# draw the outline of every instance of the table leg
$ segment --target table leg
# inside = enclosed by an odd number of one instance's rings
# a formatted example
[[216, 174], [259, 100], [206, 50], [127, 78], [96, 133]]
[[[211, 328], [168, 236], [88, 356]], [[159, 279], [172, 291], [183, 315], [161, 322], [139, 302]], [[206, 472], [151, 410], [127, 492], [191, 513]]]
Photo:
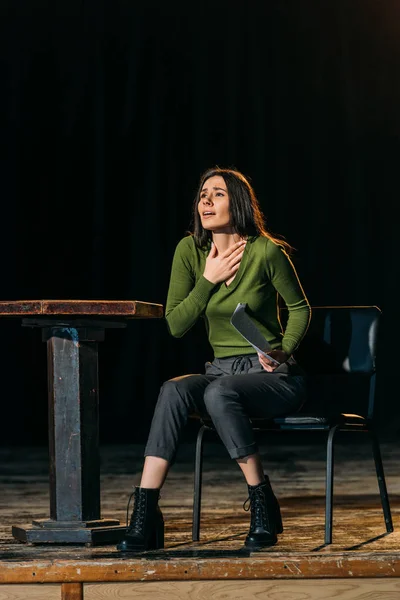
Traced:
[[43, 328], [43, 338], [47, 343], [48, 372], [49, 414], [50, 494], [50, 519], [32, 521], [32, 527], [26, 528], [13, 526], [12, 535], [21, 541], [35, 543], [103, 544], [119, 541], [125, 533], [125, 527], [120, 526], [118, 519], [100, 519], [100, 468], [99, 449], [98, 342], [104, 340], [104, 329], [86, 327], [56, 326]]

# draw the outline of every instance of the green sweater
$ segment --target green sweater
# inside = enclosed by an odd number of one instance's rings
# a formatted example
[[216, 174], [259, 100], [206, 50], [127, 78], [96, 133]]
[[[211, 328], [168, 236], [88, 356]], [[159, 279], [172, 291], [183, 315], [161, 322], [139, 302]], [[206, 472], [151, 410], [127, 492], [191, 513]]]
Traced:
[[[281, 348], [289, 355], [297, 348], [307, 329], [311, 314], [310, 306], [303, 290], [292, 262], [283, 248], [268, 238], [261, 236], [249, 238], [239, 268], [233, 281], [227, 286], [225, 282], [214, 284], [203, 277], [208, 249], [198, 249], [191, 234], [180, 240], [176, 248], [173, 259], [165, 313], [167, 323], [170, 333], [175, 337], [182, 337], [196, 322], [200, 317], [204, 319], [210, 344], [217, 358], [251, 354], [255, 352], [251, 345], [234, 329], [230, 322], [231, 316], [239, 302], [246, 302], [248, 313], [274, 349]], [[288, 309], [288, 319], [284, 333], [279, 318], [277, 295], [281, 296]]]

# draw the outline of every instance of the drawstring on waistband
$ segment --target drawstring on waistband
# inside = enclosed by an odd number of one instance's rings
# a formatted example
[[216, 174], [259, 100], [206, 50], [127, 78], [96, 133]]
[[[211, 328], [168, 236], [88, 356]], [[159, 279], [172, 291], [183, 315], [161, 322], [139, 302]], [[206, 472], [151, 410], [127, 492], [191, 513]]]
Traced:
[[238, 356], [233, 362], [231, 368], [231, 374], [234, 375], [245, 373], [247, 373], [250, 369], [252, 367], [252, 363], [249, 357], [245, 356]]

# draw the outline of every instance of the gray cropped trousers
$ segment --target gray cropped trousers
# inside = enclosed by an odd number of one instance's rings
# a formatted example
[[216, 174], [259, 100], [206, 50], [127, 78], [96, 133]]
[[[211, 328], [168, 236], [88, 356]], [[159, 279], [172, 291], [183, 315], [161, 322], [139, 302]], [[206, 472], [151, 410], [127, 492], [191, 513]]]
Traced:
[[174, 463], [181, 434], [190, 414], [195, 413], [210, 417], [217, 432], [232, 459], [237, 459], [256, 453], [258, 449], [249, 415], [253, 417], [271, 418], [295, 412], [307, 401], [305, 374], [293, 358], [281, 365], [272, 373], [265, 371], [260, 365], [257, 354], [216, 359], [205, 364], [205, 373], [184, 375], [166, 381], [161, 387], [154, 413], [146, 446], [144, 456], [160, 457], [167, 460], [170, 464]]

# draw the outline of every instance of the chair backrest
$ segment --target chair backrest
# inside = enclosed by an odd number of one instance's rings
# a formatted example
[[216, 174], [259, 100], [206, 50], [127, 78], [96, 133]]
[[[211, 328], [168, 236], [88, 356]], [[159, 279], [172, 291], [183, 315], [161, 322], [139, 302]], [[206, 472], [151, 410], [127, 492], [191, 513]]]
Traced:
[[296, 355], [300, 361], [307, 362], [307, 370], [311, 372], [329, 373], [350, 372], [359, 372], [372, 374], [376, 367], [377, 340], [379, 321], [382, 312], [377, 306], [314, 306], [312, 310], [311, 322], [307, 332]]
[[[329, 397], [328, 404], [337, 408], [342, 404], [341, 408], [346, 412], [360, 412], [372, 418], [374, 407], [375, 380], [378, 330], [382, 312], [378, 306], [313, 306], [311, 319], [309, 328], [295, 355], [300, 365], [302, 365], [307, 373], [319, 380], [314, 389], [320, 389], [321, 385], [325, 386], [325, 396]], [[362, 383], [366, 391], [361, 402], [354, 401]], [[337, 382], [341, 381], [340, 375], [346, 376], [343, 397]], [[281, 317], [284, 326], [288, 312], [285, 308], [281, 310]], [[354, 383], [353, 392], [349, 391]]]

